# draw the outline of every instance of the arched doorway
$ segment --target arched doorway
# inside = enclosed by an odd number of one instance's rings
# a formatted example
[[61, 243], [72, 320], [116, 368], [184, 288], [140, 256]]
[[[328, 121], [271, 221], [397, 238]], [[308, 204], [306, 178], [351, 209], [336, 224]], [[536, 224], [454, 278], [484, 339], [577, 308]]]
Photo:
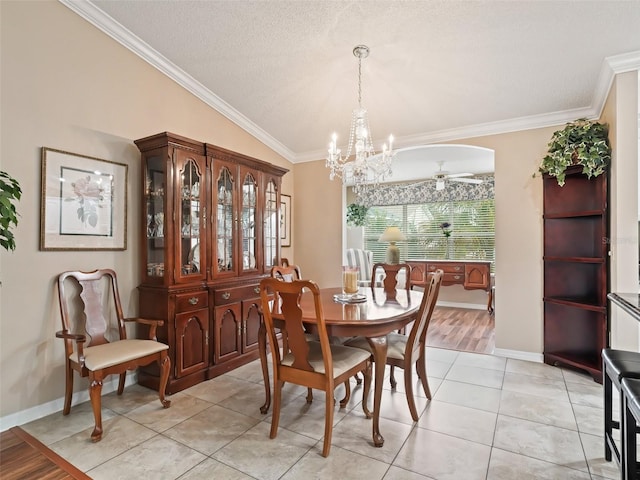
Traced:
[[[444, 144], [412, 147], [398, 150], [393, 165], [393, 175], [377, 189], [373, 207], [379, 220], [381, 208], [398, 209], [397, 203], [414, 204], [423, 203], [426, 196], [429, 201], [437, 204], [447, 198], [452, 201], [460, 195], [464, 198], [467, 187], [470, 196], [475, 182], [469, 179], [483, 179], [493, 185], [494, 161], [494, 150], [468, 145]], [[434, 315], [430, 330], [429, 341], [432, 346], [458, 350], [492, 353], [495, 346], [494, 333], [494, 317], [487, 312], [488, 293], [482, 290], [465, 290], [462, 285], [450, 285], [441, 289], [438, 303], [439, 307]], [[362, 248], [374, 250], [374, 255], [381, 256], [385, 246], [375, 243], [375, 226], [369, 225], [363, 228], [346, 228], [346, 248]], [[424, 256], [418, 258], [441, 259], [433, 250], [425, 249]], [[406, 260], [416, 259], [416, 251], [405, 248]], [[347, 204], [359, 201], [352, 193], [347, 192]], [[421, 189], [430, 190], [424, 195], [415, 195]], [[391, 190], [388, 201], [384, 199], [384, 192]], [[405, 218], [412, 206], [405, 205]], [[495, 258], [495, 248], [489, 258]], [[464, 229], [458, 225], [458, 233]], [[414, 186], [418, 191], [406, 187]], [[441, 180], [443, 185], [435, 186]], [[465, 235], [480, 235], [471, 233]], [[385, 261], [381, 258], [376, 261]]]

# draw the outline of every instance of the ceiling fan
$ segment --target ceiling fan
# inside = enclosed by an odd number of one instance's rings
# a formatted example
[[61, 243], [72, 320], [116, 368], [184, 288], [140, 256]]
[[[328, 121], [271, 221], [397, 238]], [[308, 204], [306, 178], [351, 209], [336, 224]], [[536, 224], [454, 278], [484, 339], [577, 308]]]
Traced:
[[465, 178], [468, 177], [472, 177], [475, 175], [472, 173], [450, 173], [446, 171], [442, 170], [443, 165], [444, 161], [439, 161], [441, 162], [437, 162], [439, 166], [439, 170], [430, 178], [436, 180], [436, 190], [444, 190], [447, 180], [464, 183], [476, 184], [480, 184], [483, 182], [481, 179], [473, 178]]

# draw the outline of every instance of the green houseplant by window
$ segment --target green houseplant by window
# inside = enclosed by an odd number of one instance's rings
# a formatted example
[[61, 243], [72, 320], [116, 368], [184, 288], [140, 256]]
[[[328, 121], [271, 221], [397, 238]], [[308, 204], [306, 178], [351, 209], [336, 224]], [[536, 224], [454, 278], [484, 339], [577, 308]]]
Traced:
[[18, 223], [18, 214], [14, 203], [19, 200], [22, 192], [18, 181], [13, 178], [4, 171], [0, 171], [0, 246], [7, 250], [15, 250], [15, 239], [12, 230]]
[[347, 213], [346, 215], [347, 225], [352, 226], [364, 226], [366, 223], [366, 216], [368, 211], [368, 207], [354, 203], [347, 205]]
[[565, 182], [565, 171], [569, 166], [578, 164], [583, 167], [583, 173], [590, 178], [604, 173], [611, 159], [611, 151], [608, 139], [608, 125], [582, 118], [567, 124], [563, 129], [555, 131], [548, 145], [549, 148], [539, 167], [539, 172], [548, 174], [555, 177], [559, 185], [563, 186]]

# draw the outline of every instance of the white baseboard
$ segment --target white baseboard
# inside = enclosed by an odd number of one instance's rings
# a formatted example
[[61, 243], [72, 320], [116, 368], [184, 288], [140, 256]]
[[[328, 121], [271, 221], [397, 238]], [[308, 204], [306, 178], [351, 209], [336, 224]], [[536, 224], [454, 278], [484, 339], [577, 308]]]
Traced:
[[484, 304], [477, 304], [463, 303], [455, 302], [437, 301], [436, 306], [459, 308], [470, 309], [486, 310], [488, 305]]
[[[8, 415], [0, 418], [0, 432], [3, 432], [15, 426], [19, 426], [57, 412], [62, 412], [64, 405], [64, 396], [55, 400]], [[108, 380], [103, 382], [102, 396], [117, 390], [118, 384], [118, 376], [114, 375]], [[85, 402], [89, 400], [89, 394], [88, 389], [81, 391], [75, 392], [72, 397], [72, 406]], [[132, 385], [137, 383], [137, 372], [132, 373], [128, 373], [125, 382], [125, 387]]]
[[509, 358], [539, 363], [543, 363], [543, 354], [530, 352], [495, 348], [494, 351], [494, 355]]

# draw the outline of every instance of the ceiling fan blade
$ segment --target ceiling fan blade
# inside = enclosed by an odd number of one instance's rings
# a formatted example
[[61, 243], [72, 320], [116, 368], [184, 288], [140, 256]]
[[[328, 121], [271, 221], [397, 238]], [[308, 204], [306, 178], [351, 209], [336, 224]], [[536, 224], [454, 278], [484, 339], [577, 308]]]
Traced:
[[484, 180], [473, 178], [450, 178], [451, 182], [452, 181], [463, 183], [478, 184], [482, 184]]
[[447, 177], [450, 178], [469, 177], [474, 175], [471, 173], [455, 173], [453, 174], [447, 174]]

